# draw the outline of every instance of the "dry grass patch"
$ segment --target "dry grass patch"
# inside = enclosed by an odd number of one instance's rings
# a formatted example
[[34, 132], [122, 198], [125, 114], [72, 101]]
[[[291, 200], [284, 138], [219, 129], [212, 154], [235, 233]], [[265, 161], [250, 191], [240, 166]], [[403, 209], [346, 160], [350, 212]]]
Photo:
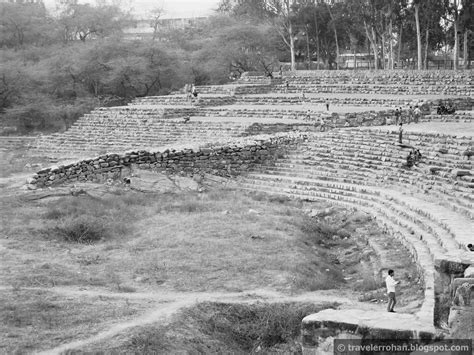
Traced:
[[0, 354], [23, 354], [42, 349], [47, 349], [69, 341], [90, 336], [107, 327], [113, 321], [129, 319], [144, 309], [134, 301], [114, 299], [103, 297], [79, 298], [65, 297], [46, 291], [22, 289], [20, 288], [6, 291], [0, 291]]
[[[104, 286], [117, 290], [129, 289], [134, 290], [162, 287], [185, 291], [207, 291], [212, 290], [239, 291], [260, 288], [271, 288], [283, 291], [301, 291], [336, 288], [344, 284], [343, 271], [344, 265], [335, 263], [335, 251], [356, 246], [355, 230], [368, 221], [348, 222], [345, 217], [348, 212], [340, 208], [330, 208], [324, 204], [309, 204], [280, 197], [229, 190], [214, 190], [206, 193], [171, 193], [147, 194], [124, 192], [96, 198], [90, 196], [66, 197], [42, 203], [21, 204], [5, 212], [13, 220], [6, 220], [5, 231], [13, 236], [10, 243], [20, 257], [12, 251], [7, 255], [9, 268], [5, 276], [8, 282], [23, 286], [56, 285], [85, 285]], [[316, 218], [309, 218], [301, 212], [307, 205], [322, 211]]]
[[335, 308], [338, 304], [330, 303], [319, 305], [304, 303], [276, 303], [236, 304], [204, 302], [182, 311], [174, 317], [173, 321], [167, 325], [158, 325], [134, 329], [118, 343], [115, 339], [88, 346], [84, 350], [88, 352], [99, 352], [105, 349], [115, 354], [174, 354], [178, 353], [203, 354], [231, 353], [236, 354], [263, 353], [301, 354], [300, 338], [301, 320], [309, 314], [318, 312], [328, 308]]

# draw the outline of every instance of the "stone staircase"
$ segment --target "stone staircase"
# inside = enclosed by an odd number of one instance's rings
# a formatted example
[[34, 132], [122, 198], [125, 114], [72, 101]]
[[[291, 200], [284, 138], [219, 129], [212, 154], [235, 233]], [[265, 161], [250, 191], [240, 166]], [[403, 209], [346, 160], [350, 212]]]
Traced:
[[[109, 152], [116, 152], [133, 149], [167, 146], [174, 144], [190, 143], [199, 144], [228, 140], [235, 137], [299, 130], [306, 131], [315, 129], [314, 123], [293, 120], [287, 121], [277, 120], [286, 117], [278, 110], [273, 113], [263, 110], [259, 112], [252, 110], [246, 114], [245, 110], [227, 110], [220, 108], [204, 108], [173, 106], [168, 107], [149, 105], [130, 105], [121, 107], [101, 108], [83, 116], [66, 132], [39, 137], [34, 143], [34, 147], [31, 151], [32, 155], [52, 157], [77, 157], [92, 156]], [[191, 117], [188, 123], [183, 122], [186, 116]], [[255, 122], [264, 117], [263, 122]], [[265, 120], [269, 118], [277, 119], [272, 121]], [[302, 118], [305, 112], [300, 112]]]
[[155, 119], [146, 123], [128, 120], [120, 125], [115, 119], [108, 121], [96, 122], [92, 125], [85, 122], [79, 122], [63, 134], [42, 137], [37, 143], [37, 148], [33, 151], [37, 155], [57, 157], [71, 157], [92, 156], [109, 152], [117, 152], [135, 149], [168, 146], [174, 144], [178, 145], [184, 143], [205, 143], [228, 140], [234, 137], [243, 136], [251, 124], [241, 124], [233, 122], [218, 122], [214, 123], [194, 121], [185, 123], [181, 120], [164, 119]]
[[362, 84], [319, 84], [312, 82], [308, 83], [298, 80], [292, 79], [288, 81], [289, 85], [283, 84], [276, 86], [273, 91], [280, 93], [298, 93], [302, 92], [309, 93], [335, 93], [358, 94], [374, 94], [397, 95], [432, 95], [437, 94], [459, 96], [463, 95], [468, 96], [474, 95], [474, 90], [472, 86], [464, 85], [455, 85], [451, 86], [441, 85], [430, 85], [432, 86], [421, 85], [417, 86], [413, 85], [384, 85]]
[[[466, 159], [462, 154], [472, 143], [472, 139], [468, 138], [466, 140], [418, 134], [406, 135], [404, 141], [420, 149], [424, 157], [420, 165], [411, 169], [403, 168], [408, 151], [396, 144], [397, 140], [396, 133], [371, 130], [352, 129], [333, 131], [320, 135], [305, 144], [301, 144], [299, 149], [289, 156], [279, 160], [271, 167], [261, 167], [262, 171], [291, 176], [296, 171], [320, 178], [327, 179], [332, 179], [336, 182], [381, 186], [394, 185], [402, 185], [412, 192], [426, 195], [433, 199], [438, 199], [449, 208], [470, 218], [474, 217], [473, 206], [474, 202], [472, 176], [472, 161]], [[456, 176], [460, 170], [466, 172], [465, 176]], [[444, 154], [439, 153], [440, 149]]]
[[420, 122], [461, 122], [472, 123], [474, 120], [474, 112], [472, 111], [461, 111], [451, 115], [444, 115], [432, 114], [423, 116]]

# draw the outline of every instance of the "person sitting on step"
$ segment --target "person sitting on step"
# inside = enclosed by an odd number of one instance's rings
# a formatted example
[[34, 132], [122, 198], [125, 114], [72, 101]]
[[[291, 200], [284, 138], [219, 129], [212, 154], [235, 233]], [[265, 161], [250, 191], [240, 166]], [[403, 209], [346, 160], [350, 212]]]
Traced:
[[184, 117], [183, 118], [184, 123], [186, 123], [190, 121], [190, 116], [188, 115]]
[[406, 164], [408, 168], [412, 167], [415, 163], [415, 158], [412, 151], [411, 150], [406, 159], [407, 163]]
[[421, 162], [422, 156], [422, 155], [419, 149], [415, 149], [417, 150], [414, 150], [414, 154], [415, 162], [417, 163]]

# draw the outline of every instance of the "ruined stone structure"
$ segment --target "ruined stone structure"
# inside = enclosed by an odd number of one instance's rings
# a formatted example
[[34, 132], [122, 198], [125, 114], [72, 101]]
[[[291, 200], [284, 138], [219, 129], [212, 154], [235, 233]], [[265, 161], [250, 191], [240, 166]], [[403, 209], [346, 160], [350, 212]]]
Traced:
[[[396, 127], [383, 128], [394, 123], [394, 107], [402, 106], [402, 117], [408, 121], [410, 104], [423, 106], [424, 114], [420, 121], [471, 123], [474, 117], [472, 109], [474, 90], [474, 71], [408, 71], [374, 72], [302, 71], [284, 74], [283, 78], [271, 79], [256, 75], [247, 75], [229, 85], [198, 87], [199, 100], [190, 101], [184, 92], [159, 97], [139, 98], [126, 107], [101, 108], [82, 118], [65, 133], [42, 137], [31, 144], [33, 154], [57, 157], [76, 156], [77, 162], [39, 171], [29, 180], [30, 188], [50, 187], [62, 183], [120, 178], [127, 169], [141, 169], [193, 176], [212, 174], [230, 178], [242, 189], [285, 195], [308, 200], [324, 200], [370, 213], [391, 236], [401, 241], [417, 264], [424, 288], [424, 302], [416, 314], [392, 314], [382, 321], [379, 314], [362, 313], [358, 310], [348, 311], [327, 310], [305, 318], [302, 325], [304, 353], [311, 354], [330, 337], [351, 334], [356, 337], [437, 338], [437, 328], [445, 322], [452, 323], [454, 317], [469, 305], [465, 284], [472, 284], [474, 255], [465, 245], [473, 242], [473, 207], [474, 172], [472, 164], [473, 136], [432, 133], [405, 133], [402, 144], [398, 144]], [[413, 146], [423, 152], [422, 164], [411, 168], [404, 167], [406, 154]], [[447, 100], [454, 102], [459, 112], [451, 116], [436, 116], [435, 106]], [[450, 319], [441, 319], [441, 314], [453, 304]], [[328, 99], [336, 110], [328, 112], [322, 104]], [[321, 118], [326, 122], [329, 132], [319, 132]]]

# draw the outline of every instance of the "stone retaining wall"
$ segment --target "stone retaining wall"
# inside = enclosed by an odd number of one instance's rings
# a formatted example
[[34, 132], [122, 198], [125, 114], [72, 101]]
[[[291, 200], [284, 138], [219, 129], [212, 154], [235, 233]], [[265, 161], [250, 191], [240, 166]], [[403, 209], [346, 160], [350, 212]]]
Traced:
[[279, 153], [294, 146], [306, 136], [302, 134], [289, 133], [271, 136], [265, 135], [257, 136], [250, 139], [244, 139], [233, 141], [223, 145], [194, 148], [168, 149], [161, 151], [144, 150], [128, 152], [123, 154], [106, 154], [95, 158], [79, 161], [68, 165], [44, 169], [38, 172], [28, 182], [30, 188], [53, 186], [58, 184], [77, 181], [102, 181], [109, 178], [116, 179], [121, 177], [122, 169], [133, 165], [140, 169], [153, 169], [159, 171], [176, 174], [196, 175], [209, 174], [224, 176], [237, 175], [252, 168], [254, 164], [259, 164], [267, 160], [275, 159]]

